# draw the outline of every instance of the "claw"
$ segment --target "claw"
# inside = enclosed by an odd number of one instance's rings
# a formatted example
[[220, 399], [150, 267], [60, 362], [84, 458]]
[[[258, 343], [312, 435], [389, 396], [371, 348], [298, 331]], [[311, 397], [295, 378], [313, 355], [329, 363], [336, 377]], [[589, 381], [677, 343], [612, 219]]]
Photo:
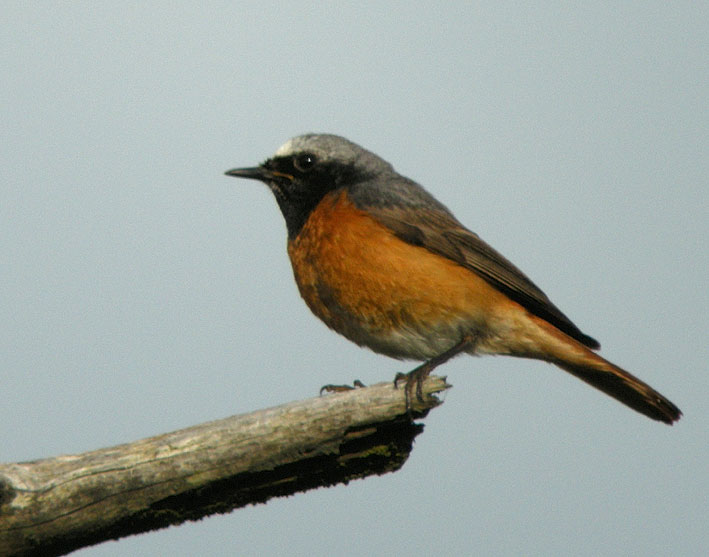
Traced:
[[363, 388], [366, 386], [359, 380], [354, 380], [353, 386], [347, 385], [339, 385], [329, 384], [322, 386], [319, 392], [319, 395], [322, 396], [324, 392], [330, 393], [335, 392], [344, 392], [356, 389], [357, 388]]
[[425, 380], [436, 367], [446, 362], [451, 358], [474, 345], [476, 338], [470, 335], [465, 335], [461, 341], [446, 351], [436, 356], [425, 362], [408, 373], [398, 372], [394, 379], [394, 387], [398, 389], [398, 383], [402, 380], [406, 380], [405, 392], [406, 410], [411, 417], [412, 405], [411, 401], [413, 391], [415, 385], [416, 393], [416, 399], [420, 402], [424, 403], [422, 385]]
[[412, 396], [415, 388], [416, 399], [423, 404], [424, 401], [422, 385], [425, 380], [432, 371], [432, 367], [427, 362], [408, 373], [398, 372], [394, 379], [394, 387], [397, 388], [400, 381], [405, 380], [406, 384], [404, 388], [405, 392], [406, 410], [410, 415], [412, 408]]

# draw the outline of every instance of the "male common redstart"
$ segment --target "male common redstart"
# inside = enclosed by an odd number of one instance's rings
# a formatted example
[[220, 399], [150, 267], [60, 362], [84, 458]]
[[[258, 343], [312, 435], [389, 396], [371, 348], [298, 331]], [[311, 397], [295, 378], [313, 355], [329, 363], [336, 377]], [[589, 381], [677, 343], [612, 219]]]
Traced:
[[670, 424], [681, 417], [681, 412], [671, 401], [634, 376], [592, 352], [600, 347], [597, 341], [581, 332], [521, 271], [472, 232], [465, 228], [450, 211], [417, 183], [397, 173], [388, 162], [344, 138], [325, 134], [307, 134], [290, 139], [270, 158], [257, 167], [228, 170], [226, 175], [261, 180], [271, 189], [284, 216], [288, 234], [288, 251], [298, 288], [307, 305], [326, 325], [355, 343], [394, 358], [425, 361], [405, 377], [408, 402], [414, 389], [421, 399], [421, 384], [433, 368], [459, 353], [504, 355], [547, 360], [650, 418]]

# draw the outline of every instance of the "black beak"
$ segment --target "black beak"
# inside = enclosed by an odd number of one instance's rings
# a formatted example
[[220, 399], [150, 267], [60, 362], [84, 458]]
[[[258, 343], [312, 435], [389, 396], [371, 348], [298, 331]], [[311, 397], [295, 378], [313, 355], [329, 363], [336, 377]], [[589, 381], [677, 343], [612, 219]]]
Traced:
[[225, 175], [242, 178], [259, 180], [264, 182], [273, 178], [272, 172], [260, 166], [259, 167], [241, 168], [237, 168], [226, 171]]

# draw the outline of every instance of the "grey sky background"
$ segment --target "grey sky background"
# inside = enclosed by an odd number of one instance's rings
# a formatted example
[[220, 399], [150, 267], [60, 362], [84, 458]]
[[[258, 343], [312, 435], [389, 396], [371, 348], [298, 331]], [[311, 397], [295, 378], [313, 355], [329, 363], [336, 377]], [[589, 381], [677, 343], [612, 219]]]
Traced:
[[77, 552], [87, 556], [170, 555], [705, 555], [709, 547], [709, 425], [707, 252], [709, 204], [708, 184], [709, 12], [703, 2], [543, 3], [532, 7], [500, 3], [348, 3], [324, 4], [244, 2], [203, 3], [4, 3], [0, 29], [0, 274], [0, 461], [28, 460], [108, 446], [314, 395], [324, 383], [379, 382], [414, 367], [356, 347], [330, 331], [311, 315], [297, 294], [285, 249], [285, 225], [267, 188], [223, 176], [226, 169], [259, 163], [290, 137], [308, 131], [339, 133], [372, 150], [430, 190], [465, 223], [525, 271], [583, 331], [599, 339], [606, 357], [643, 378], [681, 407], [686, 416], [673, 428], [651, 421], [551, 366], [525, 360], [460, 357], [441, 370], [453, 385], [443, 406], [430, 415], [408, 463], [398, 473], [317, 491]]

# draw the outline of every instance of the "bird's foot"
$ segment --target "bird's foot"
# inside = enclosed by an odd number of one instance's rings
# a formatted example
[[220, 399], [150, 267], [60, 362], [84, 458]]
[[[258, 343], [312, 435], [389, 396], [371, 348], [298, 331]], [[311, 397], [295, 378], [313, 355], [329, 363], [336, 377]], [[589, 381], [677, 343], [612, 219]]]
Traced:
[[352, 386], [348, 385], [335, 385], [331, 384], [325, 385], [320, 389], [320, 397], [324, 393], [343, 392], [353, 390], [357, 388], [363, 388], [366, 386], [359, 380], [355, 380]]
[[422, 385], [425, 380], [436, 367], [446, 362], [453, 357], [475, 345], [476, 337], [471, 334], [467, 334], [458, 343], [449, 349], [425, 362], [408, 373], [399, 373], [395, 376], [394, 383], [394, 387], [397, 388], [400, 381], [406, 381], [405, 391], [406, 409], [408, 414], [411, 415], [412, 407], [412, 397], [415, 389], [416, 399], [420, 402], [424, 402]]
[[404, 390], [405, 394], [406, 409], [407, 413], [411, 414], [414, 392], [417, 401], [423, 403], [424, 401], [422, 385], [425, 380], [430, 374], [433, 368], [428, 361], [407, 373], [399, 372], [394, 379], [394, 387], [398, 388], [400, 382], [405, 382]]

